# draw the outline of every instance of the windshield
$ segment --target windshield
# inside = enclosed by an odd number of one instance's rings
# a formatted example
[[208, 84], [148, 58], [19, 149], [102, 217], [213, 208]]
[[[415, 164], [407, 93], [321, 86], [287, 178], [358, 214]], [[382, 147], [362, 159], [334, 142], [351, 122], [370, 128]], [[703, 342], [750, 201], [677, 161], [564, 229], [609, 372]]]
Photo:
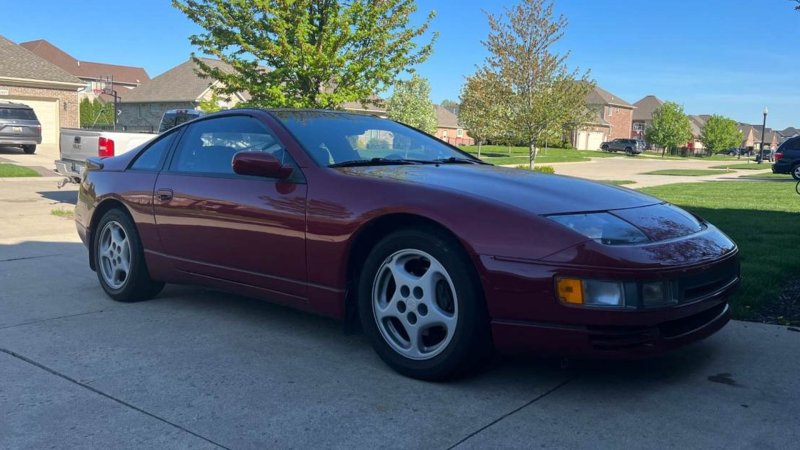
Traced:
[[161, 133], [191, 120], [194, 120], [202, 115], [196, 112], [178, 111], [180, 112], [169, 112], [165, 113], [160, 124], [159, 133]]
[[447, 145], [436, 138], [393, 121], [366, 115], [319, 111], [277, 111], [273, 113], [289, 130], [303, 146], [313, 159], [321, 166], [344, 165], [350, 163], [366, 165], [371, 164], [411, 161], [423, 163], [450, 160], [459, 160], [477, 161], [472, 157]]

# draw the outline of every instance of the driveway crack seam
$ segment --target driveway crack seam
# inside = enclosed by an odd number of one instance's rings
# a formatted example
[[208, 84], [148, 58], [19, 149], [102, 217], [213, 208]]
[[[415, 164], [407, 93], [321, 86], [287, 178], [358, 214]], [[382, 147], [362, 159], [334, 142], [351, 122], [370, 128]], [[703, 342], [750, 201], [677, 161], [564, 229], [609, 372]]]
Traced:
[[494, 420], [469, 434], [454, 444], [447, 448], [447, 450], [451, 450], [459, 446], [478, 434], [505, 419], [533, 404], [566, 385], [576, 379], [579, 375], [573, 375], [550, 389], [539, 395], [533, 399], [509, 412], [506, 413]]
[[231, 449], [210, 439], [192, 431], [182, 426], [147, 411], [79, 381], [17, 353], [4, 348], [0, 348], [0, 353], [4, 353], [56, 376], [81, 387], [110, 400], [154, 419], [200, 439], [225, 450], [231, 450]]
[[101, 313], [106, 310], [96, 310], [98, 311], [93, 311], [66, 315], [54, 317], [15, 324], [3, 326], [0, 327], [0, 330], [3, 330], [22, 326], [38, 324], [45, 322], [67, 318], [69, 318], [87, 315]]
[[0, 262], [9, 262], [25, 260], [36, 259], [46, 258], [58, 256], [60, 256], [63, 254], [49, 254], [45, 255], [31, 256], [24, 257], [20, 257], [5, 259], [0, 260]]

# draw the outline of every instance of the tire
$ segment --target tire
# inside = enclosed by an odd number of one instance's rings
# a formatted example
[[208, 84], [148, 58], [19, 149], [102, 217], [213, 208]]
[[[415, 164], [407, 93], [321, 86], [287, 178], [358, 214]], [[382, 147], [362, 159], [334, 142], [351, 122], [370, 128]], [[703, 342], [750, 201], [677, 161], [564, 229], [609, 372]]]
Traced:
[[625, 153], [628, 155], [632, 155], [633, 151], [630, 147], [626, 147], [625, 149]]
[[467, 255], [457, 240], [435, 229], [421, 228], [400, 230], [387, 236], [374, 247], [364, 262], [358, 281], [358, 307], [361, 324], [373, 347], [383, 361], [399, 373], [414, 378], [432, 381], [439, 381], [465, 375], [481, 366], [492, 353], [488, 314], [478, 276]]
[[100, 220], [94, 233], [93, 246], [93, 255], [98, 279], [101, 286], [108, 296], [117, 301], [124, 302], [133, 302], [151, 299], [163, 289], [165, 283], [152, 280], [147, 269], [142, 246], [135, 225], [128, 215], [119, 209], [110, 209]]
[[34, 154], [36, 150], [36, 145], [23, 145], [22, 148], [25, 154]]
[[607, 151], [609, 151], [609, 147], [607, 146], [601, 146], [601, 151], [609, 152]]
[[800, 164], [797, 164], [792, 168], [791, 173], [792, 177], [796, 180], [800, 181]]

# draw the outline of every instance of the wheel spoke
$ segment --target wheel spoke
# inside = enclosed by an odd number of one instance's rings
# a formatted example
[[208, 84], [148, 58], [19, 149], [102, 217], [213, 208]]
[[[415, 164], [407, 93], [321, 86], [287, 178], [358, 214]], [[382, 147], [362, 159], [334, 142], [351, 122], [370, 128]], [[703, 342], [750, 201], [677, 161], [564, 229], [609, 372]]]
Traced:
[[387, 265], [387, 267], [391, 273], [395, 281], [395, 283], [398, 289], [402, 286], [409, 286], [415, 284], [416, 280], [414, 276], [407, 271], [405, 267], [405, 261], [399, 256], [395, 256]]

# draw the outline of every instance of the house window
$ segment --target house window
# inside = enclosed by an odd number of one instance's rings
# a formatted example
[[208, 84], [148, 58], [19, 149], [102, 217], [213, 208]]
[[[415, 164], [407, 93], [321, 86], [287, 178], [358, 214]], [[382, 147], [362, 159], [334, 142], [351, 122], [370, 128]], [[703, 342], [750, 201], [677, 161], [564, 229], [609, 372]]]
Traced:
[[614, 116], [613, 115], [613, 113], [615, 108], [613, 106], [609, 106], [608, 109], [608, 117]]
[[460, 138], [463, 136], [463, 130], [459, 128], [457, 130], [457, 137]]
[[633, 127], [634, 131], [639, 132], [645, 131], [644, 130], [644, 123], [642, 122], [634, 122]]

